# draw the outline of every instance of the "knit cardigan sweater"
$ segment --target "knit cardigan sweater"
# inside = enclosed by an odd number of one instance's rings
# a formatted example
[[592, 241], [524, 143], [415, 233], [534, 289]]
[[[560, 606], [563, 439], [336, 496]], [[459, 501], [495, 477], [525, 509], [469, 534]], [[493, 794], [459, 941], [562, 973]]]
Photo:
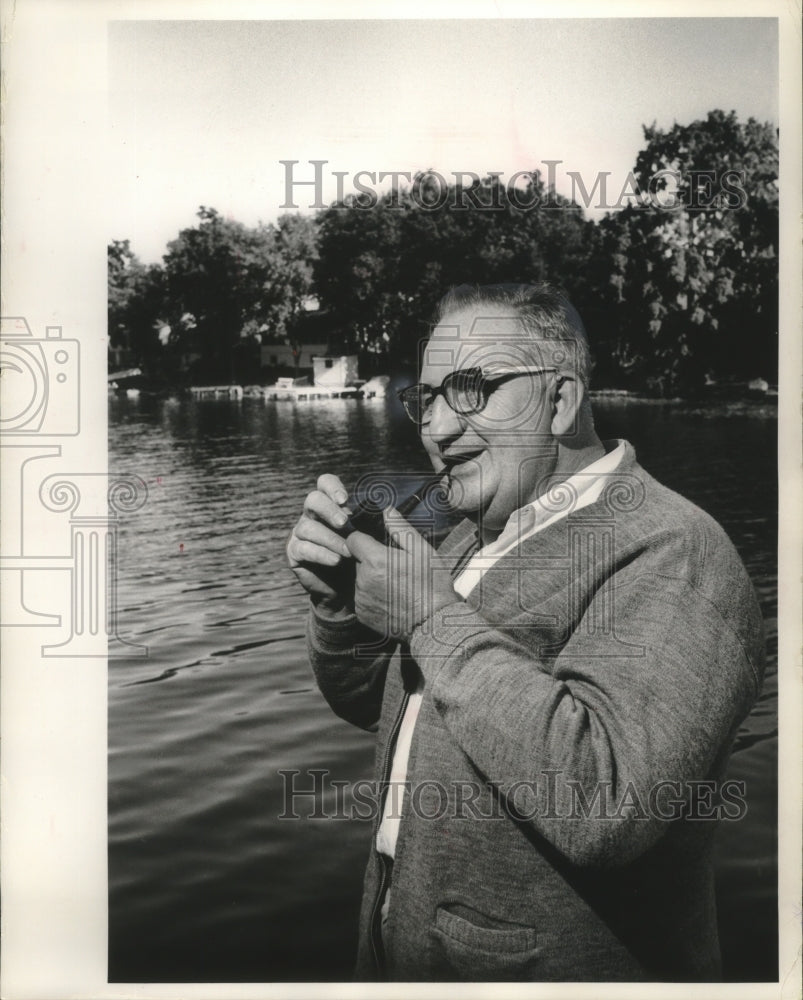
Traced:
[[[333, 622], [310, 612], [307, 644], [318, 685], [336, 714], [361, 727], [377, 730], [377, 781], [386, 780], [400, 718], [420, 669], [426, 685], [409, 756], [407, 792], [392, 869], [392, 897], [384, 935], [379, 934], [379, 899], [390, 878], [389, 863], [372, 847], [364, 882], [356, 979], [415, 981], [540, 981], [717, 980], [720, 972], [712, 861], [715, 817], [738, 818], [738, 798], [721, 784], [733, 738], [757, 697], [763, 673], [763, 629], [756, 598], [742, 563], [724, 532], [706, 513], [648, 476], [629, 447], [599, 500], [551, 525], [497, 561], [467, 598], [439, 611], [416, 628], [409, 646], [397, 651], [353, 618]], [[439, 547], [457, 572], [479, 544], [474, 524], [463, 520]], [[571, 500], [554, 490], [555, 504]]]

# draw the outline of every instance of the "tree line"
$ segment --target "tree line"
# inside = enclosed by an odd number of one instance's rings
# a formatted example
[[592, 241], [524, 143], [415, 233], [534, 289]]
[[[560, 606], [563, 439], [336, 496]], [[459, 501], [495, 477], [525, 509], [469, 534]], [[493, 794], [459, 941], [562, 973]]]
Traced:
[[547, 280], [562, 288], [584, 316], [595, 360], [594, 384], [665, 394], [692, 393], [706, 384], [761, 378], [777, 382], [778, 274], [778, 130], [754, 120], [739, 122], [734, 112], [710, 111], [704, 120], [665, 129], [644, 126], [644, 144], [614, 209], [595, 222], [585, 216], [589, 201], [605, 195], [605, 175], [596, 178], [594, 192], [580, 185], [582, 205], [558, 195], [535, 169], [513, 190], [496, 174], [473, 180], [468, 189], [443, 188], [443, 180], [429, 170], [417, 174], [412, 185], [381, 194], [352, 194], [311, 216], [284, 214], [274, 223], [248, 227], [202, 205], [196, 225], [180, 231], [159, 265], [142, 265], [125, 239], [109, 245], [109, 341], [112, 348], [124, 347], [153, 382], [174, 386], [188, 380], [259, 381], [259, 345], [297, 342], [308, 322], [305, 304], [314, 295], [333, 351], [358, 353], [388, 372], [413, 363], [437, 302], [449, 286]]

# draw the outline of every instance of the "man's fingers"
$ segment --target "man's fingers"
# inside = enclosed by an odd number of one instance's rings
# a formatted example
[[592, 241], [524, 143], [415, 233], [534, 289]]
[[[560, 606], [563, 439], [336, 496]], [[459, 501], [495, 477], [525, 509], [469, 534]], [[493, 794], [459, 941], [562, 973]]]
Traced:
[[294, 536], [299, 539], [312, 542], [329, 549], [344, 556], [349, 556], [350, 552], [341, 536], [319, 521], [303, 515], [298, 522], [294, 531]]
[[362, 532], [355, 531], [350, 534], [346, 540], [346, 545], [351, 555], [360, 562], [369, 560], [374, 557], [381, 557], [387, 550], [387, 548], [368, 535]]
[[335, 529], [343, 527], [347, 520], [347, 515], [328, 494], [317, 489], [306, 496], [304, 504], [305, 514], [312, 515]]
[[317, 481], [317, 489], [322, 493], [328, 496], [337, 504], [345, 503], [348, 496], [347, 492], [343, 484], [339, 478], [333, 474], [322, 474]]
[[337, 566], [341, 562], [342, 556], [328, 548], [312, 541], [300, 539], [296, 535], [287, 546], [287, 554], [292, 566], [303, 563], [329, 566]]

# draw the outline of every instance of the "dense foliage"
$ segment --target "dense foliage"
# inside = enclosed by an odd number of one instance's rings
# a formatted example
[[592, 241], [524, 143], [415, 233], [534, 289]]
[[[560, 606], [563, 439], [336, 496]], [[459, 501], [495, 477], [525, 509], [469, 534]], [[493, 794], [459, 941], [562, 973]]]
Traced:
[[581, 207], [547, 189], [539, 171], [532, 171], [514, 191], [496, 174], [474, 182], [470, 188], [442, 188], [428, 171], [416, 175], [412, 186], [380, 195], [351, 195], [310, 217], [286, 214], [274, 224], [249, 228], [202, 206], [197, 226], [183, 230], [169, 246], [162, 265], [143, 266], [123, 240], [109, 246], [109, 334], [111, 347], [123, 347], [155, 379], [259, 380], [259, 343], [293, 342], [303, 328], [304, 303], [311, 295], [318, 299], [332, 346], [382, 358], [386, 370], [413, 361], [437, 301], [448, 287], [464, 283], [529, 282], [545, 278], [564, 289], [584, 316], [596, 358], [596, 384], [646, 389], [662, 394], [694, 391], [706, 382], [757, 377], [777, 381], [778, 154], [776, 129], [715, 110], [706, 119], [663, 131], [645, 126], [645, 146], [613, 208], [598, 224], [587, 219]]

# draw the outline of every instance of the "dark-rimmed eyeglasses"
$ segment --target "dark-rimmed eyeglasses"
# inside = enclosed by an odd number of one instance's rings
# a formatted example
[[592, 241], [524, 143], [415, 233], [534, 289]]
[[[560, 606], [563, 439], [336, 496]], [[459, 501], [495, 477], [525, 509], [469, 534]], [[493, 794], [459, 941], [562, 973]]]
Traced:
[[476, 414], [484, 409], [491, 395], [501, 383], [524, 374], [535, 374], [559, 371], [553, 367], [517, 366], [493, 371], [485, 371], [478, 366], [448, 373], [440, 386], [434, 387], [424, 383], [417, 383], [401, 389], [397, 393], [405, 408], [407, 414], [418, 426], [427, 423], [431, 418], [435, 399], [441, 394], [454, 413], [465, 416]]

